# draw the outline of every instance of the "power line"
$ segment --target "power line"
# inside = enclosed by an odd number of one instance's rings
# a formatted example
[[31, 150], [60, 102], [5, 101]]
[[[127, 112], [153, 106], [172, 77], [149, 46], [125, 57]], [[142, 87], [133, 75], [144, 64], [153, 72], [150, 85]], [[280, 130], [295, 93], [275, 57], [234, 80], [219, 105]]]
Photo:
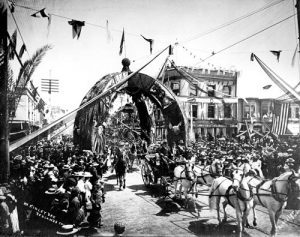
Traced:
[[[211, 55], [202, 60], [201, 61], [200, 63], [205, 61], [210, 58], [234, 46], [251, 38], [271, 28], [291, 18], [295, 16], [297, 14], [294, 14], [290, 16], [281, 20], [280, 21], [273, 24], [253, 34], [247, 37], [232, 44], [216, 52], [215, 52]], [[199, 64], [198, 62], [196, 65]]]
[[242, 20], [260, 12], [278, 4], [286, 0], [279, 0], [279, 1], [268, 4], [262, 7], [244, 15], [237, 18], [228, 22], [222, 24], [214, 28], [208, 30], [202, 33], [200, 33], [180, 43], [186, 43], [202, 37], [209, 34], [214, 32], [218, 30], [231, 25]]

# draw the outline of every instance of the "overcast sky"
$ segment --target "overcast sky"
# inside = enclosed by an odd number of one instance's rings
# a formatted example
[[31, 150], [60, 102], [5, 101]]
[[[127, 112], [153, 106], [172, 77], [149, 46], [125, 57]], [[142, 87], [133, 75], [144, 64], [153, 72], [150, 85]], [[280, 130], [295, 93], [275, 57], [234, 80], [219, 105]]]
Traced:
[[[298, 54], [295, 66], [291, 66], [292, 57], [298, 41], [297, 36], [297, 20], [295, 16], [267, 30], [208, 59], [204, 63], [199, 60], [209, 57], [213, 51], [217, 52], [279, 21], [296, 13], [294, 0], [286, 0], [233, 24], [201, 37], [202, 33], [210, 30], [263, 7], [271, 3], [280, 1], [269, 0], [135, 0], [16, 0], [16, 4], [40, 10], [45, 7], [47, 13], [59, 15], [65, 18], [52, 15], [49, 35], [47, 37], [47, 19], [30, 17], [35, 11], [16, 6], [14, 15], [30, 55], [38, 48], [48, 43], [52, 45], [53, 49], [49, 51], [33, 77], [34, 84], [40, 88], [40, 78], [52, 78], [60, 80], [60, 93], [52, 96], [52, 104], [59, 104], [71, 110], [77, 107], [86, 93], [100, 78], [109, 73], [121, 70], [121, 60], [125, 55], [119, 56], [119, 48], [123, 26], [125, 31], [126, 56], [132, 61], [131, 67], [133, 71], [141, 66], [152, 57], [149, 52], [149, 45], [139, 34], [155, 40], [153, 56], [169, 44], [179, 43], [175, 51], [174, 59], [177, 65], [212, 67], [237, 70], [241, 73], [238, 82], [238, 95], [245, 97], [277, 97], [283, 93], [272, 82], [256, 62], [250, 62], [250, 55], [252, 51], [293, 87], [299, 80], [299, 66]], [[67, 18], [86, 22], [78, 40], [72, 38], [72, 29]], [[152, 76], [156, 76], [166, 57], [166, 52], [149, 67], [141, 71]], [[106, 20], [110, 21], [109, 26], [113, 39], [112, 43], [107, 43]], [[10, 14], [8, 17], [10, 34], [14, 31], [16, 26]], [[279, 63], [269, 50], [282, 50]], [[21, 48], [22, 40], [18, 34], [17, 49]], [[13, 63], [16, 76], [18, 71], [16, 59]], [[268, 91], [261, 88], [268, 84], [273, 85]], [[29, 56], [25, 52], [23, 61]], [[47, 95], [42, 94], [47, 101]], [[188, 53], [183, 47], [189, 50]]]

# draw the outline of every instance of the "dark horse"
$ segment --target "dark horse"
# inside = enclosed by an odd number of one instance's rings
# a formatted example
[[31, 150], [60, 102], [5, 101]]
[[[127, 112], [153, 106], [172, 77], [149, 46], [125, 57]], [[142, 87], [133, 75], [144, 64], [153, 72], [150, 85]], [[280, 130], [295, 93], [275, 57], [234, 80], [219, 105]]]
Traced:
[[124, 156], [119, 156], [115, 164], [115, 170], [119, 186], [119, 188], [121, 191], [123, 187], [124, 190], [126, 186], [126, 175], [127, 167], [128, 165]]
[[127, 167], [128, 165], [125, 158], [118, 147], [114, 147], [113, 151], [114, 161], [113, 163], [116, 174], [117, 180], [117, 184], [119, 184], [119, 185], [120, 191], [121, 189], [126, 187], [126, 172], [128, 167]]

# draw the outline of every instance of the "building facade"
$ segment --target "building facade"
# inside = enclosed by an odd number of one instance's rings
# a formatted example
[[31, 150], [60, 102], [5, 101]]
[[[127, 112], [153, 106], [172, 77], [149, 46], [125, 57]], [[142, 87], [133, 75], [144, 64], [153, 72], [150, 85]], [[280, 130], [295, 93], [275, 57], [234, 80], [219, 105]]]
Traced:
[[[247, 130], [246, 126], [255, 132], [258, 132], [263, 135], [266, 132], [270, 131], [272, 128], [272, 123], [274, 107], [274, 103], [277, 102], [282, 103], [286, 103], [286, 101], [282, 101], [270, 98], [269, 99], [251, 98], [247, 98], [243, 99], [239, 99], [238, 104], [238, 132]], [[300, 107], [298, 103], [291, 102], [289, 105], [288, 117], [286, 135], [295, 135], [299, 134], [300, 128]]]
[[13, 141], [19, 139], [24, 136], [42, 127], [43, 126], [45, 114], [44, 113], [45, 103], [43, 99], [42, 99], [31, 81], [25, 88], [16, 88], [16, 93], [20, 93], [19, 102], [15, 101], [12, 101], [13, 105], [10, 113], [10, 141]]
[[[236, 97], [237, 93], [237, 84], [238, 72], [234, 71], [215, 70], [211, 70], [200, 68], [176, 67], [178, 68], [167, 68], [162, 79], [160, 78], [164, 85], [171, 89], [174, 94], [177, 95], [177, 99], [181, 107], [185, 114], [188, 125], [188, 141], [196, 141], [205, 136], [208, 137], [232, 136], [236, 134], [237, 130], [237, 110], [238, 98]], [[164, 120], [159, 110], [155, 110], [156, 128], [156, 137], [161, 138], [165, 138], [165, 127]]]

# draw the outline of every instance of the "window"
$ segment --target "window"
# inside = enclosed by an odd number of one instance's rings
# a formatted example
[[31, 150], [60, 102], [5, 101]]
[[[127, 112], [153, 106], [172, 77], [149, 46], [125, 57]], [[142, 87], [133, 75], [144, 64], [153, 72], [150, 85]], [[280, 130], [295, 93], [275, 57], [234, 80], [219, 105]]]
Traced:
[[231, 118], [232, 117], [231, 114], [231, 105], [229, 104], [224, 104], [224, 118]]
[[295, 110], [295, 116], [298, 120], [300, 116], [299, 115], [299, 107], [296, 107]]
[[263, 119], [264, 118], [269, 116], [269, 103], [267, 102], [262, 102], [261, 109]]
[[198, 113], [198, 106], [196, 105], [192, 105], [192, 114], [193, 118], [197, 118], [198, 116], [197, 117]]
[[208, 107], [208, 118], [214, 118], [215, 116], [215, 105], [213, 104], [209, 104]]
[[223, 88], [222, 92], [224, 93], [224, 97], [229, 97], [231, 94], [231, 88], [232, 90], [231, 86], [223, 86]]
[[255, 106], [256, 105], [252, 104], [250, 106], [250, 117], [256, 117], [256, 112], [255, 114], [256, 109], [255, 111]]
[[180, 91], [180, 83], [178, 82], [175, 82], [171, 83], [171, 88], [175, 95], [178, 95]]
[[248, 105], [244, 105], [244, 113], [243, 117], [245, 118], [249, 118], [250, 116], [250, 106]]
[[198, 94], [198, 85], [196, 84], [192, 84], [194, 85], [190, 85], [190, 96], [197, 96]]
[[214, 85], [208, 85], [207, 88], [208, 96], [210, 97], [214, 97], [215, 95], [215, 90], [216, 86]]

